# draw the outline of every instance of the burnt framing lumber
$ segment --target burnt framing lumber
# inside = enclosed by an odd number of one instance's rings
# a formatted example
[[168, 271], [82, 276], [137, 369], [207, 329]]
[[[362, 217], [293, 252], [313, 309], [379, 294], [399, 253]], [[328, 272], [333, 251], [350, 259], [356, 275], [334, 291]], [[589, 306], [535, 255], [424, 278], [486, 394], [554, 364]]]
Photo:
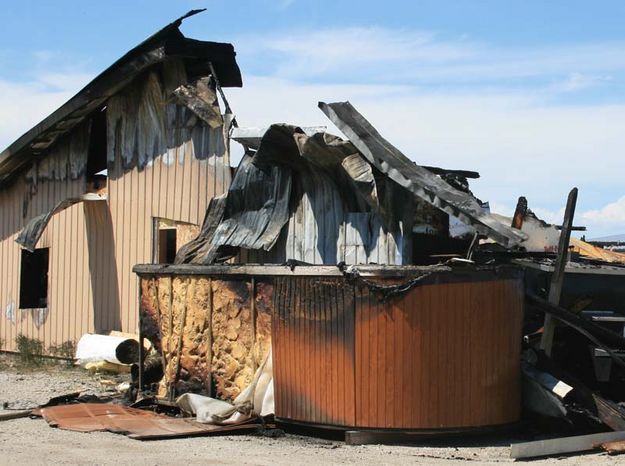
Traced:
[[[573, 188], [570, 192], [568, 196], [563, 223], [558, 246], [558, 255], [556, 260], [549, 290], [548, 300], [550, 304], [557, 306], [560, 301], [565, 273], [565, 268], [568, 261], [568, 252], [578, 192], [578, 188]], [[556, 323], [551, 314], [546, 314], [545, 317], [543, 334], [541, 338], [540, 347], [549, 357], [551, 354], [555, 327]]]
[[601, 340], [601, 342], [615, 349], [625, 349], [625, 338], [622, 336], [592, 321], [584, 318], [559, 306], [554, 305], [547, 301], [533, 294], [526, 295], [529, 302], [540, 310], [547, 314], [552, 315], [559, 320], [574, 327], [578, 327], [589, 333], [595, 338]]

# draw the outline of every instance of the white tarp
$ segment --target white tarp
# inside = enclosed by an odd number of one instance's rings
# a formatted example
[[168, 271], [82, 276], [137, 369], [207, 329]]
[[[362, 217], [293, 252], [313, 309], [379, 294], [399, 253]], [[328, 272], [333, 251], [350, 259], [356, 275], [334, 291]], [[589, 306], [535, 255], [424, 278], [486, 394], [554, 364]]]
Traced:
[[247, 419], [274, 414], [274, 403], [272, 358], [270, 350], [263, 364], [258, 368], [250, 385], [237, 396], [232, 404], [205, 396], [189, 393], [181, 395], [176, 401], [181, 410], [187, 414], [196, 416], [197, 422], [213, 424], [226, 424], [239, 423]]

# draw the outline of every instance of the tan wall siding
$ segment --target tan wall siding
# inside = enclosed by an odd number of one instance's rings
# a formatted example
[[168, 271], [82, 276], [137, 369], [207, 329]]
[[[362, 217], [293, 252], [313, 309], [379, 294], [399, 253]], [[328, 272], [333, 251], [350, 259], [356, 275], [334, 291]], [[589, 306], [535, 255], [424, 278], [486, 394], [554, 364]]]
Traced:
[[[4, 341], [3, 349], [13, 350], [15, 338], [20, 333], [46, 342], [46, 346], [62, 342], [65, 334], [69, 334], [71, 327], [59, 325], [64, 318], [64, 312], [77, 308], [68, 304], [63, 298], [66, 286], [66, 281], [71, 280], [78, 284], [76, 277], [78, 271], [75, 266], [60, 266], [59, 261], [72, 263], [72, 258], [67, 262], [66, 257], [75, 257], [73, 264], [77, 262], [81, 248], [79, 239], [83, 239], [84, 232], [80, 230], [82, 209], [82, 205], [78, 204], [53, 217], [46, 231], [39, 242], [37, 247], [50, 247], [48, 298], [48, 315], [43, 325], [38, 326], [36, 322], [38, 315], [31, 312], [20, 312], [19, 305], [21, 250], [14, 240], [27, 221], [34, 216], [52, 209], [61, 200], [84, 192], [84, 178], [73, 181], [45, 181], [38, 184], [37, 193], [31, 197], [31, 188], [25, 181], [19, 180], [8, 190], [0, 192], [0, 337]], [[30, 198], [27, 216], [23, 216], [24, 200]], [[51, 309], [62, 309], [53, 315]]]
[[[110, 180], [108, 202], [85, 202], [77, 204], [53, 216], [37, 247], [50, 247], [48, 297], [48, 314], [44, 324], [38, 328], [33, 313], [19, 310], [19, 292], [21, 248], [14, 241], [24, 223], [21, 214], [21, 203], [16, 191], [9, 201], [2, 197], [2, 240], [0, 244], [0, 311], [0, 338], [4, 343], [3, 349], [15, 350], [14, 342], [17, 335], [22, 334], [42, 340], [46, 347], [60, 344], [68, 340], [76, 341], [84, 332], [118, 330], [136, 332], [138, 311], [137, 278], [132, 272], [134, 264], [151, 262], [152, 246], [152, 217], [161, 217], [197, 224], [201, 223], [209, 200], [214, 194], [223, 192], [223, 182], [216, 185], [215, 167], [207, 161], [200, 161], [188, 156], [182, 165], [166, 166], [158, 161], [140, 173], [136, 168], [116, 180]], [[13, 307], [13, 320], [7, 319], [7, 308]], [[12, 224], [19, 224], [19, 228], [7, 228]], [[179, 201], [184, 198], [190, 199], [183, 204]]]
[[121, 328], [125, 331], [136, 331], [138, 314], [138, 284], [136, 275], [132, 271], [132, 267], [137, 264], [152, 262], [153, 218], [160, 217], [199, 225], [202, 221], [211, 198], [222, 193], [229, 183], [229, 172], [227, 167], [220, 166], [216, 167], [214, 158], [200, 161], [189, 155], [193, 153], [193, 146], [184, 146], [179, 150], [188, 152], [183, 162], [167, 166], [160, 158], [142, 171], [135, 168], [118, 179], [109, 181], [109, 201], [112, 220], [114, 241], [114, 255], [117, 260], [117, 281], [119, 293], [119, 309], [111, 312], [120, 316]]
[[[54, 215], [36, 247], [50, 247], [47, 316], [43, 324], [38, 327], [36, 320], [44, 315], [36, 312], [19, 310], [20, 248], [14, 240], [27, 221], [34, 216], [52, 209], [59, 201], [85, 193], [85, 180], [83, 176], [74, 181], [37, 181], [37, 193], [30, 200], [27, 215], [23, 215], [24, 201], [31, 189], [23, 178], [0, 193], [0, 334], [4, 350], [15, 350], [15, 337], [20, 333], [43, 341], [46, 348], [69, 340], [77, 341], [84, 332], [102, 332], [114, 329], [137, 332], [138, 308], [138, 281], [131, 268], [136, 264], [152, 262], [152, 218], [159, 217], [200, 225], [211, 197], [223, 193], [230, 183], [230, 168], [221, 128], [210, 129], [182, 107], [166, 103], [164, 95], [156, 93], [142, 112], [160, 116], [160, 124], [141, 140], [124, 139], [122, 144], [115, 140], [115, 127], [109, 127], [109, 144], [114, 144], [112, 161], [109, 165], [108, 200], [83, 202]], [[130, 166], [122, 162], [123, 155], [142, 147], [156, 148], [149, 138], [163, 128], [167, 134], [160, 139], [160, 150], [144, 159], [147, 163]], [[152, 74], [143, 82], [146, 87], [159, 85]], [[117, 107], [127, 121], [135, 116], [126, 109]], [[109, 102], [109, 111], [115, 110], [115, 102]], [[151, 127], [144, 121], [143, 130]]]

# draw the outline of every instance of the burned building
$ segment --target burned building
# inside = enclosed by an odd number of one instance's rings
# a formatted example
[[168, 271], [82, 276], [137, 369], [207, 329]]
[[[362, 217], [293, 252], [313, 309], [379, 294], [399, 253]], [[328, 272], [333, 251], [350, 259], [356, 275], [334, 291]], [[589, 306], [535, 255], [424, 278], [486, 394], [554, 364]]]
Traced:
[[[242, 85], [231, 45], [196, 41], [183, 37], [178, 28], [183, 16], [129, 52], [70, 101], [0, 154], [1, 276], [6, 285], [0, 291], [4, 315], [0, 328], [4, 348], [11, 350], [18, 333], [42, 340], [48, 346], [77, 339], [82, 333], [112, 330], [139, 331], [139, 340], [150, 339], [153, 348], [147, 360], [139, 343], [135, 393], [152, 392], [155, 401], [209, 423], [216, 421], [208, 411], [200, 416], [189, 400], [206, 395], [237, 403], [243, 393], [245, 406], [224, 404], [229, 415], [252, 418], [266, 415], [249, 404], [258, 381], [264, 376], [263, 390], [278, 421], [359, 432], [360, 438], [378, 440], [377, 433], [458, 433], [506, 426], [520, 420], [522, 380], [528, 411], [569, 421], [581, 413], [597, 428], [625, 429], [623, 354], [625, 350], [623, 296], [625, 271], [623, 255], [570, 239], [577, 189], [571, 190], [563, 226], [548, 225], [533, 215], [522, 197], [512, 219], [495, 215], [471, 193], [467, 180], [480, 176], [474, 172], [417, 165], [391, 144], [349, 102], [319, 103], [320, 109], [346, 138], [318, 129], [279, 123], [264, 129], [238, 128], [221, 88]], [[228, 157], [231, 139], [243, 145], [245, 155], [232, 175]], [[154, 380], [146, 380], [146, 364], [152, 365]]]
[[[320, 129], [277, 124], [265, 130], [235, 129], [230, 135], [247, 149], [227, 193], [211, 200], [200, 234], [180, 250], [173, 265], [136, 265], [141, 281], [141, 332], [157, 345], [166, 368], [155, 394], [172, 401], [182, 393], [193, 392], [232, 401], [253, 382], [253, 375], [266, 359], [272, 361], [276, 419], [284, 422], [337, 429], [357, 429], [351, 441], [380, 441], [379, 432], [441, 433], [494, 428], [517, 422], [521, 414], [521, 381], [523, 373], [527, 409], [562, 414], [582, 404], [588, 416], [612, 428], [620, 428], [624, 413], [608, 396], [606, 361], [615, 353], [594, 336], [599, 335], [619, 350], [625, 343], [622, 337], [569, 314], [552, 302], [574, 307], [605, 306], [613, 310], [590, 314], [593, 320], [614, 322], [625, 270], [621, 264], [605, 265], [606, 255], [579, 240], [569, 241], [576, 188], [570, 194], [565, 225], [558, 227], [541, 222], [523, 203], [514, 220], [491, 214], [470, 191], [466, 179], [471, 172], [418, 166], [385, 140], [351, 104], [338, 102], [318, 106], [348, 138], [343, 140]], [[567, 337], [567, 330], [591, 341], [601, 385], [590, 375], [589, 385], [603, 391], [592, 393], [578, 383], [562, 397], [575, 393], [563, 404], [554, 398], [544, 380], [558, 380], [541, 372], [545, 367], [530, 356], [539, 350], [536, 333], [522, 338], [529, 330], [541, 332], [545, 314], [565, 323], [557, 332], [556, 359], [571, 351], [571, 342], [584, 353], [579, 340]], [[596, 274], [597, 280], [584, 288], [572, 277], [577, 271]], [[569, 244], [583, 257], [568, 263]], [[572, 361], [593, 369], [589, 358]], [[615, 255], [608, 259], [616, 263], [623, 260]], [[559, 302], [550, 296], [563, 293]], [[464, 230], [464, 238], [452, 234]], [[551, 399], [552, 405], [537, 401]]]
[[[165, 371], [156, 393], [169, 400], [189, 391], [232, 400], [251, 383], [255, 371], [272, 350], [277, 417], [293, 422], [346, 428], [457, 429], [494, 426], [517, 421], [520, 411], [520, 337], [523, 308], [523, 280], [519, 269], [503, 266], [477, 266], [466, 259], [479, 233], [506, 248], [516, 248], [527, 236], [493, 218], [468, 191], [459, 189], [442, 178], [454, 171], [422, 167], [409, 160], [380, 135], [349, 103], [320, 104], [320, 108], [350, 138], [345, 140], [322, 131], [277, 123], [255, 136], [247, 129], [233, 131], [232, 137], [247, 148], [227, 193], [211, 200], [200, 234], [179, 251], [174, 265], [138, 265], [134, 269], [142, 279], [142, 333], [156, 344], [164, 357]], [[475, 232], [467, 239], [454, 241], [449, 234], [449, 217], [457, 218]], [[445, 399], [454, 399], [459, 409], [452, 409], [441, 399], [439, 387], [447, 387]], [[436, 240], [427, 240], [423, 225]], [[451, 338], [441, 338], [443, 328]]]
[[178, 28], [182, 20], [196, 11], [170, 24], [128, 52], [57, 110], [22, 136], [0, 154], [0, 306], [0, 338], [3, 350], [15, 350], [15, 337], [20, 334], [42, 341], [45, 348], [77, 340], [84, 332], [136, 331], [138, 312], [137, 284], [131, 269], [136, 263], [172, 261], [181, 245], [196, 236], [210, 200], [226, 191], [231, 181], [227, 134], [233, 118], [217, 101], [218, 88], [243, 85], [231, 44], [197, 41], [184, 37]]

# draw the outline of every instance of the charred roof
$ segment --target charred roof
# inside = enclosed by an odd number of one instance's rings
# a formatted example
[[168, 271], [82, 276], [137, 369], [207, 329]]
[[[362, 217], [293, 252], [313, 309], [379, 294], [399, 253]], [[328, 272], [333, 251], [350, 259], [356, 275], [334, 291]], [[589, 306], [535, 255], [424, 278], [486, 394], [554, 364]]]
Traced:
[[236, 54], [232, 44], [196, 40], [185, 37], [179, 29], [183, 20], [205, 10], [192, 10], [152, 35], [128, 52], [100, 74], [64, 104], [38, 124], [21, 136], [0, 154], [0, 188], [4, 187], [20, 170], [28, 166], [36, 157], [40, 156], [62, 136], [70, 131], [97, 109], [105, 105], [106, 101], [143, 72], [153, 66], [173, 57], [181, 58], [192, 74], [200, 76], [211, 73], [211, 63], [222, 87], [242, 87], [241, 74], [235, 58]]

